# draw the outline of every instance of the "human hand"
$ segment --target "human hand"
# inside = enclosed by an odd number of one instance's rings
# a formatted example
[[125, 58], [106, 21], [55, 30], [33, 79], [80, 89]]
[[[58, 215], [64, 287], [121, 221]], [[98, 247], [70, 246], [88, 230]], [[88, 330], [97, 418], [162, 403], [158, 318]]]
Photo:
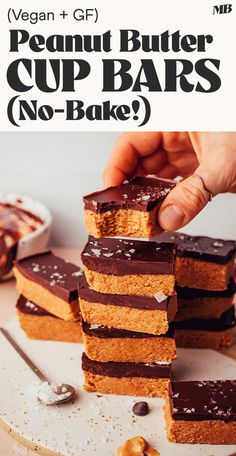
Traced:
[[208, 202], [211, 196], [226, 192], [236, 192], [236, 132], [135, 132], [122, 135], [115, 146], [109, 161], [104, 172], [104, 182], [106, 187], [119, 185], [126, 179], [130, 179], [137, 175], [148, 175], [152, 174], [162, 178], [172, 179], [178, 176], [185, 178], [168, 195], [160, 207], [158, 219], [161, 227], [167, 231], [174, 231], [186, 225], [201, 211]]

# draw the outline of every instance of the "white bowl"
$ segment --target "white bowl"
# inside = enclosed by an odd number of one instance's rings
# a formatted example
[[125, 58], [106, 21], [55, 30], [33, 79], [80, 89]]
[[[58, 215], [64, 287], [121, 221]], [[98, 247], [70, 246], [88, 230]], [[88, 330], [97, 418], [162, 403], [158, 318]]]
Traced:
[[[0, 203], [10, 204], [27, 211], [38, 217], [42, 220], [43, 224], [38, 228], [35, 231], [31, 232], [19, 239], [17, 246], [16, 259], [21, 259], [34, 254], [39, 253], [43, 251], [47, 248], [51, 233], [52, 218], [50, 212], [44, 205], [37, 201], [34, 201], [32, 198], [14, 193], [0, 193]], [[8, 278], [10, 274], [9, 274], [3, 278], [5, 279]]]

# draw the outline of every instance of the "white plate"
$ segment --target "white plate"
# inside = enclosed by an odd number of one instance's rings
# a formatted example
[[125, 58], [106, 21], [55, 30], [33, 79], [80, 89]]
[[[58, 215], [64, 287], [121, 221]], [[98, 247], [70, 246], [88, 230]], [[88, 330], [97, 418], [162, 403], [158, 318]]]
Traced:
[[[0, 203], [8, 203], [25, 210], [37, 216], [42, 220], [43, 224], [39, 228], [23, 237], [18, 241], [16, 258], [21, 259], [34, 254], [39, 253], [46, 249], [50, 238], [52, 220], [50, 212], [42, 203], [33, 200], [32, 198], [14, 193], [0, 193]], [[9, 274], [7, 278], [11, 275]]]
[[[104, 395], [98, 396], [94, 393], [87, 393], [82, 390], [83, 377], [80, 365], [82, 345], [76, 344], [27, 340], [19, 326], [15, 318], [6, 327], [26, 352], [52, 381], [71, 383], [78, 388], [78, 397], [74, 404], [67, 404], [57, 408], [40, 405], [35, 398], [37, 382], [35, 376], [24, 363], [5, 339], [0, 334], [0, 415], [2, 419], [2, 424], [17, 438], [26, 443], [31, 448], [38, 448], [38, 454], [54, 454], [66, 456], [115, 456], [118, 446], [127, 439], [136, 435], [142, 435], [156, 448], [160, 451], [161, 456], [213, 456], [232, 456], [235, 451], [235, 446], [188, 445], [172, 444], [167, 441], [163, 413], [163, 400], [154, 398], [146, 398], [151, 408], [150, 414], [145, 417], [139, 417], [133, 418], [132, 409], [133, 404], [142, 398], [135, 397]], [[178, 349], [179, 358], [174, 364], [174, 373], [176, 378], [184, 380], [191, 379], [232, 379], [236, 377], [236, 361], [214, 351], [208, 350]]]

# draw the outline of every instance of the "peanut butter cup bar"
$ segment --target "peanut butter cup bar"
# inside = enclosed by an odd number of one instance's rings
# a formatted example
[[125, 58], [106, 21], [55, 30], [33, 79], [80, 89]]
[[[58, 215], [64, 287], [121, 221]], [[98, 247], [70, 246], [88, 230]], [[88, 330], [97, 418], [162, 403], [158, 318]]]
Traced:
[[16, 263], [14, 269], [17, 290], [30, 301], [41, 307], [54, 315], [66, 320], [77, 321], [80, 317], [80, 313], [77, 287], [78, 277], [81, 273], [79, 267], [71, 263], [67, 262], [63, 259], [55, 255], [50, 251], [29, 257]]
[[173, 321], [176, 313], [177, 303], [176, 294], [169, 296], [158, 294], [154, 296], [120, 295], [108, 294], [97, 292], [89, 287], [84, 275], [79, 278], [79, 295], [80, 307], [83, 318], [87, 323], [102, 325], [130, 331], [136, 331], [155, 335], [164, 334], [168, 331], [169, 323]]
[[170, 383], [165, 405], [165, 415], [168, 439], [172, 442], [194, 444], [236, 444], [236, 380], [217, 380], [215, 381], [194, 381], [172, 382]]
[[163, 294], [167, 296], [173, 295], [175, 288], [174, 268], [175, 258], [175, 245], [170, 243], [160, 243], [145, 241], [132, 240], [109, 238], [103, 238], [97, 239], [89, 235], [89, 239], [84, 249], [81, 256], [84, 268], [84, 272], [88, 283], [93, 289], [101, 293], [152, 296], [156, 294]]
[[235, 241], [218, 239], [202, 236], [192, 236], [181, 233], [174, 232], [172, 233], [164, 233], [160, 238], [160, 242], [173, 242], [177, 244], [176, 273], [176, 281], [178, 286], [183, 287], [196, 288], [217, 291], [226, 290], [228, 286], [229, 280], [232, 274], [234, 258], [236, 251], [236, 246]]
[[85, 378], [84, 388], [88, 391], [93, 392], [97, 392], [111, 394], [138, 396], [160, 397], [164, 397], [167, 391], [170, 377], [170, 364], [166, 365], [153, 363], [130, 363], [108, 362], [102, 362], [91, 360], [83, 352], [82, 359], [82, 367]]
[[233, 331], [235, 327], [235, 310], [233, 305], [228, 310], [223, 313], [219, 319], [194, 319], [178, 321], [174, 322], [176, 344], [180, 347], [195, 348], [207, 348], [218, 349], [224, 346], [228, 346], [232, 344], [234, 339], [233, 336]]
[[176, 185], [173, 181], [149, 177], [137, 177], [132, 180], [117, 187], [111, 187], [104, 190], [87, 195], [83, 198], [85, 223], [87, 231], [96, 237], [109, 236], [144, 237], [149, 238], [155, 235], [161, 231], [157, 218], [158, 212], [160, 205], [172, 188]]
[[236, 288], [233, 279], [231, 278], [227, 289], [223, 291], [213, 291], [189, 288], [185, 287], [176, 287], [177, 294], [178, 298], [178, 310], [175, 319], [177, 321], [179, 321], [197, 318], [204, 319], [219, 319], [223, 313], [227, 310], [232, 306], [235, 292]]
[[46, 340], [66, 342], [82, 342], [82, 334], [81, 321], [66, 321], [55, 316], [31, 302], [21, 295], [18, 300], [16, 307], [20, 325], [27, 337], [31, 339]]
[[164, 336], [156, 336], [148, 334], [118, 329], [110, 328], [104, 326], [100, 326], [83, 322], [82, 325], [83, 332], [84, 350], [86, 354], [91, 360], [95, 360], [101, 362], [125, 362], [144, 363], [148, 362], [153, 363], [169, 363], [176, 358], [176, 349], [174, 335], [174, 330], [170, 329]]

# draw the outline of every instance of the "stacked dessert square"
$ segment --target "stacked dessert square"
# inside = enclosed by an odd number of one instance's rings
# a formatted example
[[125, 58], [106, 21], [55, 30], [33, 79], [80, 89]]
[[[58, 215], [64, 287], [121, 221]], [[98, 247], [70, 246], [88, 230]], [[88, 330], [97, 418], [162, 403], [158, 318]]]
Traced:
[[20, 294], [17, 304], [17, 312], [20, 324], [28, 337], [34, 339], [51, 340], [69, 342], [82, 342], [81, 319], [78, 296], [78, 278], [81, 273], [80, 267], [68, 262], [48, 251], [16, 262], [14, 269], [16, 281], [16, 287]]
[[85, 207], [85, 218], [88, 231], [95, 236], [90, 236], [81, 256], [85, 275], [79, 279], [80, 306], [83, 320], [84, 353], [82, 359], [82, 366], [85, 378], [85, 390], [106, 393], [162, 397], [167, 393], [170, 377], [171, 363], [176, 357], [176, 349], [173, 329], [169, 324], [174, 319], [177, 308], [174, 271], [175, 257], [175, 245], [171, 243], [159, 243], [148, 241], [107, 237], [99, 237], [104, 234], [110, 236], [137, 236], [148, 237], [160, 230], [157, 224], [157, 211], [160, 204], [174, 184], [160, 179], [138, 178], [129, 183], [84, 197]]
[[229, 240], [215, 239], [203, 236], [191, 236], [181, 233], [166, 233], [160, 236], [163, 241], [177, 243], [176, 275], [178, 302], [178, 311], [175, 320], [175, 333], [177, 346], [197, 348], [207, 348], [218, 349], [224, 346], [232, 345], [233, 340], [233, 329], [235, 326], [235, 311], [233, 303], [235, 288], [233, 277], [233, 263], [235, 255], [235, 242]]

